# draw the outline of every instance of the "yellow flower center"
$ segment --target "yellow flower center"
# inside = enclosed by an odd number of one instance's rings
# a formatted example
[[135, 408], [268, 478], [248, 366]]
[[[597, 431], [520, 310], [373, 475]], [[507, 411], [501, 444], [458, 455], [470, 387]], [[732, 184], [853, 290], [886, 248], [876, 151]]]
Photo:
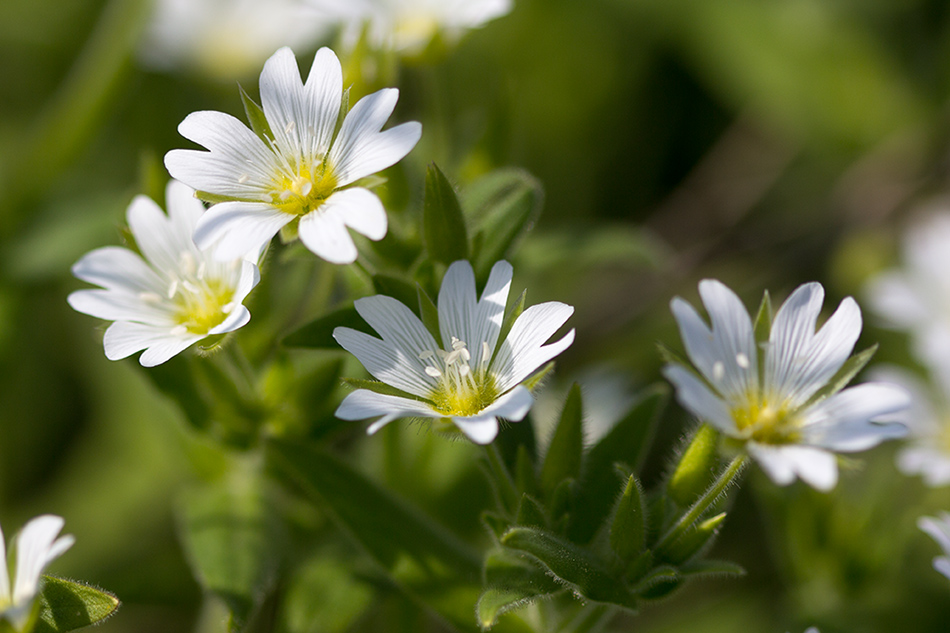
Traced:
[[276, 186], [277, 190], [275, 204], [281, 211], [298, 216], [304, 215], [317, 208], [336, 190], [337, 180], [332, 169], [325, 161], [312, 170], [309, 166], [301, 166], [297, 174], [293, 175], [282, 175]]
[[487, 343], [482, 344], [482, 361], [479, 367], [473, 369], [470, 364], [471, 356], [465, 342], [452, 337], [452, 351], [438, 350], [423, 350], [418, 357], [427, 362], [426, 374], [438, 379], [438, 384], [429, 395], [435, 409], [444, 415], [462, 417], [475, 415], [493, 403], [499, 396], [493, 375], [487, 370], [490, 353]]
[[732, 413], [733, 418], [740, 433], [749, 439], [765, 444], [784, 444], [796, 442], [800, 436], [796, 415], [790, 411], [786, 403], [776, 406], [757, 394], [749, 394], [747, 404], [733, 408]]
[[[222, 323], [237, 305], [233, 300], [235, 288], [225, 280], [207, 275], [206, 263], [197, 264], [192, 253], [185, 252], [180, 255], [179, 266], [179, 275], [171, 280], [165, 298], [153, 293], [143, 293], [140, 298], [154, 303], [166, 305], [170, 302], [174, 307], [174, 319], [177, 324], [172, 330], [172, 334], [183, 334], [187, 332], [194, 334], [207, 335], [211, 329]], [[232, 266], [238, 266], [239, 262], [234, 262]]]

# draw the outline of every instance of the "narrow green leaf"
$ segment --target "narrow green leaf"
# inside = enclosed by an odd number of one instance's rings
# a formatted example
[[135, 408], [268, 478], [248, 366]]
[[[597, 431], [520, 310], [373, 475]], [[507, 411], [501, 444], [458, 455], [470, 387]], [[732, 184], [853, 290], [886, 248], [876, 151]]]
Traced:
[[485, 281], [494, 263], [509, 256], [519, 240], [533, 225], [540, 214], [544, 197], [543, 188], [537, 180], [525, 171], [515, 169], [495, 170], [467, 187], [464, 198], [464, 209], [475, 220], [477, 251], [473, 251], [473, 261], [477, 279], [481, 282]]
[[536, 564], [529, 562], [515, 551], [500, 548], [489, 552], [485, 559], [484, 580], [486, 588], [479, 599], [476, 609], [479, 624], [484, 629], [490, 628], [496, 624], [498, 617], [509, 611], [528, 604], [538, 599], [563, 592], [564, 588], [543, 572]]
[[634, 590], [637, 594], [646, 599], [654, 600], [666, 597], [682, 585], [683, 579], [677, 569], [668, 565], [662, 565], [655, 568], [640, 581]]
[[558, 425], [550, 442], [540, 474], [541, 489], [549, 495], [563, 479], [576, 478], [580, 475], [583, 446], [583, 406], [581, 389], [579, 383], [574, 383], [567, 395]]
[[344, 307], [316, 319], [293, 332], [283, 339], [284, 346], [339, 350], [342, 349], [333, 337], [333, 331], [338, 327], [348, 327], [369, 334], [375, 334], [371, 327], [362, 319], [354, 307]]
[[727, 561], [714, 561], [704, 560], [694, 562], [680, 568], [680, 572], [684, 577], [691, 578], [714, 577], [741, 577], [747, 573], [744, 568], [738, 564]]
[[438, 310], [435, 304], [426, 292], [421, 285], [417, 284], [417, 297], [422, 321], [426, 328], [433, 336], [437, 343], [442, 344]]
[[500, 539], [503, 535], [512, 525], [511, 521], [507, 518], [496, 512], [488, 510], [482, 512], [480, 516], [483, 524], [496, 538]]
[[678, 505], [687, 506], [696, 501], [708, 488], [715, 477], [718, 460], [717, 450], [719, 434], [714, 428], [706, 424], [702, 424], [696, 430], [688, 446], [680, 458], [674, 471], [667, 484], [667, 493]]
[[[526, 288], [519, 297], [508, 309], [505, 315], [499, 332], [498, 341], [501, 342], [505, 341], [514, 323], [523, 312], [526, 299]], [[493, 358], [497, 354], [500, 344], [493, 352]]]
[[556, 524], [563, 516], [573, 513], [575, 506], [575, 500], [576, 480], [572, 479], [564, 479], [558, 485], [550, 496], [548, 504], [552, 524]]
[[518, 509], [516, 521], [518, 525], [527, 526], [533, 526], [541, 528], [547, 527], [547, 522], [544, 510], [536, 500], [527, 494], [522, 494]]
[[274, 136], [263, 110], [247, 93], [239, 84], [239, 91], [245, 111], [251, 130], [266, 144], [273, 140]]
[[531, 391], [535, 390], [553, 370], [556, 362], [552, 361], [545, 365], [542, 369], [537, 372], [522, 383], [525, 387]]
[[513, 527], [500, 539], [504, 546], [521, 551], [535, 560], [558, 582], [567, 586], [586, 599], [613, 604], [634, 609], [635, 604], [620, 580], [610, 575], [602, 566], [599, 560], [588, 551], [566, 540], [538, 528], [526, 527]]
[[766, 289], [754, 322], [754, 337], [757, 344], [761, 345], [768, 342], [770, 336], [773, 317], [773, 312], [769, 293]]
[[110, 593], [82, 583], [52, 576], [43, 576], [43, 587], [38, 599], [39, 605], [39, 614], [34, 633], [64, 633], [100, 622], [115, 613], [121, 604], [118, 598]]
[[275, 520], [276, 513], [269, 503], [262, 477], [256, 468], [242, 468], [231, 471], [225, 480], [193, 489], [184, 495], [180, 508], [180, 535], [192, 570], [202, 588], [220, 597], [231, 611], [230, 631], [241, 631], [264, 600], [276, 581], [280, 557], [280, 524]]
[[712, 543], [726, 517], [726, 513], [723, 512], [700, 523], [693, 528], [687, 530], [668, 546], [657, 552], [658, 559], [677, 565], [681, 565], [698, 554]]
[[416, 287], [409, 283], [399, 278], [381, 274], [377, 274], [372, 276], [372, 281], [375, 291], [379, 294], [385, 295], [396, 299], [411, 309], [416, 306], [418, 297]]
[[878, 349], [878, 344], [876, 344], [849, 358], [829, 381], [820, 389], [812, 395], [809, 399], [802, 407], [804, 409], [836, 393], [842, 389], [866, 366]]
[[612, 549], [623, 562], [629, 563], [642, 553], [645, 545], [645, 510], [642, 497], [642, 492], [639, 482], [635, 476], [631, 475], [624, 490], [623, 494], [617, 503], [610, 529], [609, 539]]
[[588, 543], [600, 527], [613, 506], [622, 484], [614, 466], [617, 462], [628, 464], [634, 472], [638, 472], [651, 444], [659, 417], [668, 399], [669, 389], [666, 385], [659, 384], [644, 391], [628, 413], [587, 453], [579, 485], [580, 493], [576, 502], [576, 510], [570, 530], [571, 539], [576, 542]]
[[480, 596], [476, 606], [476, 612], [479, 624], [483, 630], [489, 630], [495, 625], [499, 617], [512, 610], [526, 606], [544, 597], [544, 595], [529, 590], [514, 588], [502, 588], [488, 587]]
[[232, 197], [198, 190], [195, 192], [194, 196], [198, 199], [209, 204], [217, 204], [223, 202], [233, 201], [236, 199]]
[[451, 184], [435, 164], [432, 163], [427, 167], [423, 213], [423, 234], [425, 245], [431, 259], [448, 265], [455, 261], [468, 258], [468, 242], [465, 222], [457, 196]]

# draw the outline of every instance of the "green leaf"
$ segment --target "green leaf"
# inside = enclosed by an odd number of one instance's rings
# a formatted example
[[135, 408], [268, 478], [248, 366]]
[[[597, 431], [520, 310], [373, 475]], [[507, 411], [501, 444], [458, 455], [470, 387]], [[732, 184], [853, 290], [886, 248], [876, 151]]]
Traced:
[[773, 312], [769, 293], [766, 289], [754, 322], [754, 338], [757, 344], [761, 345], [768, 342], [770, 336], [773, 317]]
[[535, 564], [529, 562], [517, 552], [503, 548], [490, 551], [485, 559], [484, 580], [486, 587], [478, 601], [476, 611], [479, 623], [483, 629], [491, 628], [502, 614], [544, 597], [563, 592], [564, 588], [547, 575]]
[[[498, 341], [501, 342], [505, 341], [514, 323], [523, 312], [526, 298], [526, 288], [516, 301], [508, 309], [505, 315], [499, 332]], [[493, 352], [493, 359], [500, 348], [499, 344]]]
[[555, 367], [555, 361], [549, 362], [540, 370], [527, 379], [522, 384], [530, 391], [534, 391], [539, 386]]
[[548, 505], [552, 524], [556, 523], [564, 516], [572, 513], [575, 508], [574, 506], [576, 494], [576, 480], [572, 479], [564, 479], [558, 485], [550, 496]]
[[687, 530], [668, 546], [657, 552], [657, 557], [661, 560], [677, 565], [681, 565], [692, 558], [713, 541], [726, 517], [727, 513], [723, 512], [700, 523], [694, 527]]
[[506, 547], [524, 552], [535, 560], [559, 583], [567, 586], [585, 598], [593, 601], [609, 603], [629, 608], [636, 608], [632, 598], [624, 588], [623, 582], [609, 574], [597, 558], [585, 549], [555, 535], [537, 528], [519, 526], [511, 529], [502, 537], [501, 542]]
[[685, 578], [724, 577], [743, 577], [746, 573], [744, 568], [738, 564], [727, 561], [711, 561], [706, 560], [694, 562], [680, 568], [681, 573]]
[[381, 487], [330, 453], [298, 442], [270, 441], [266, 453], [277, 472], [297, 483], [306, 495], [327, 512], [330, 518], [380, 565], [398, 587], [445, 619], [462, 632], [478, 630], [471, 610], [481, 589], [480, 576], [481, 566], [479, 554], [423, 513]]
[[516, 521], [518, 525], [529, 526], [544, 528], [548, 526], [543, 507], [533, 498], [527, 494], [522, 494], [518, 509]]
[[483, 630], [491, 629], [496, 623], [499, 617], [510, 611], [527, 605], [542, 598], [545, 594], [518, 588], [503, 588], [487, 587], [480, 596], [476, 606], [476, 613], [479, 623]]
[[344, 307], [318, 318], [296, 330], [282, 340], [284, 346], [318, 349], [324, 349], [341, 350], [340, 346], [333, 337], [333, 331], [338, 327], [348, 327], [369, 334], [375, 334], [371, 327], [362, 319], [354, 307]]
[[576, 501], [576, 512], [569, 532], [573, 541], [581, 543], [589, 542], [610, 512], [621, 486], [621, 481], [614, 466], [617, 462], [628, 464], [634, 472], [638, 472], [651, 444], [657, 423], [668, 398], [669, 388], [662, 383], [644, 391], [628, 413], [588, 452], [580, 480], [580, 493]]
[[563, 479], [570, 478], [576, 479], [580, 475], [583, 446], [583, 406], [581, 389], [579, 383], [574, 383], [567, 395], [558, 425], [550, 442], [540, 474], [541, 489], [549, 495]]
[[396, 299], [411, 309], [415, 307], [418, 302], [417, 289], [411, 284], [399, 278], [381, 274], [377, 274], [372, 276], [372, 281], [375, 291], [379, 294], [385, 295]]
[[631, 475], [628, 480], [623, 494], [617, 504], [610, 527], [609, 541], [613, 550], [623, 562], [629, 563], [642, 553], [645, 545], [645, 510], [642, 497], [642, 492], [639, 482], [635, 476]]
[[530, 451], [524, 444], [519, 444], [517, 448], [515, 472], [516, 485], [519, 491], [525, 493], [532, 495], [538, 495], [538, 490], [537, 477]]
[[487, 279], [490, 269], [496, 262], [509, 256], [520, 238], [533, 226], [541, 212], [544, 197], [542, 185], [527, 172], [515, 169], [504, 169], [491, 172], [468, 187], [463, 200], [466, 213], [475, 220], [477, 249], [473, 251], [472, 257], [477, 279], [481, 282]]
[[715, 477], [718, 460], [717, 450], [719, 433], [712, 427], [703, 423], [697, 428], [688, 446], [680, 458], [674, 471], [667, 484], [667, 493], [678, 505], [687, 506], [696, 501], [708, 488]]
[[274, 508], [270, 505], [262, 476], [255, 464], [240, 464], [222, 481], [193, 489], [183, 496], [180, 506], [180, 535], [192, 570], [201, 587], [224, 600], [231, 614], [230, 631], [242, 631], [276, 583], [282, 543], [282, 537]]
[[436, 305], [422, 287], [418, 283], [416, 288], [419, 307], [422, 321], [426, 328], [433, 336], [437, 343], [441, 345], [442, 342], [438, 311]]
[[820, 389], [812, 395], [806, 403], [802, 405], [802, 409], [806, 408], [836, 393], [842, 389], [866, 366], [878, 349], [878, 344], [872, 346], [853, 356], [848, 359], [828, 382]]
[[195, 192], [194, 196], [198, 199], [209, 204], [216, 204], [224, 202], [234, 201], [236, 198], [229, 196], [216, 194], [199, 190]]
[[247, 93], [239, 84], [239, 91], [245, 111], [251, 130], [266, 144], [272, 141], [274, 136], [263, 110]]
[[423, 212], [423, 234], [425, 245], [431, 259], [448, 265], [457, 260], [468, 259], [468, 242], [465, 222], [459, 202], [453, 187], [435, 164], [431, 162], [426, 171], [425, 194]]
[[82, 583], [52, 576], [43, 576], [43, 587], [38, 599], [39, 605], [38, 619], [33, 633], [64, 633], [100, 622], [115, 613], [121, 604], [118, 598], [112, 594]]
[[655, 568], [640, 581], [634, 591], [644, 598], [649, 599], [659, 599], [667, 596], [682, 585], [683, 580], [677, 569], [668, 565], [662, 565]]

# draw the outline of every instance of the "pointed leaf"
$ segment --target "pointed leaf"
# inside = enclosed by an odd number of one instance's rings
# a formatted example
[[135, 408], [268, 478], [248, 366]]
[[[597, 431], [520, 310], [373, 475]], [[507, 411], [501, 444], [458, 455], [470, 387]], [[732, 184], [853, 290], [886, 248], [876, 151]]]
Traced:
[[471, 217], [475, 218], [476, 238], [479, 248], [471, 253], [477, 278], [481, 282], [485, 281], [494, 263], [510, 256], [519, 239], [533, 226], [541, 212], [544, 197], [543, 188], [537, 180], [526, 172], [515, 169], [495, 170], [475, 182], [465, 191], [464, 208]]
[[622, 495], [617, 504], [610, 528], [609, 541], [613, 550], [622, 561], [629, 563], [642, 553], [645, 543], [645, 510], [642, 498], [642, 492], [639, 482], [635, 476], [631, 475]]
[[687, 578], [720, 577], [741, 577], [747, 574], [745, 569], [738, 564], [727, 561], [698, 561], [682, 567], [681, 566], [680, 571], [683, 576]]
[[552, 523], [556, 523], [564, 516], [574, 511], [576, 480], [572, 479], [565, 479], [560, 482], [555, 490], [550, 496], [550, 500], [548, 504]]
[[424, 325], [436, 341], [442, 341], [437, 307], [428, 294], [418, 283], [416, 289], [421, 319]]
[[517, 525], [532, 526], [542, 528], [547, 527], [547, 522], [544, 510], [537, 501], [527, 494], [523, 494], [519, 506], [517, 514]]
[[263, 110], [247, 93], [239, 84], [239, 91], [245, 111], [251, 130], [263, 141], [267, 144], [273, 140], [274, 136]]
[[878, 349], [878, 344], [876, 344], [849, 358], [829, 381], [820, 389], [816, 393], [812, 395], [803, 407], [806, 408], [836, 393], [842, 389], [866, 366]]
[[513, 588], [502, 588], [488, 587], [480, 596], [476, 606], [476, 613], [479, 624], [483, 630], [489, 630], [494, 626], [500, 616], [512, 610], [526, 606], [544, 597], [544, 595], [527, 589]]
[[545, 365], [542, 369], [537, 372], [522, 383], [525, 387], [531, 391], [535, 390], [539, 386], [555, 367], [555, 362], [551, 361]]
[[44, 576], [42, 590], [38, 598], [39, 606], [38, 619], [33, 633], [64, 633], [100, 622], [115, 613], [121, 604], [118, 598], [112, 594], [83, 583], [50, 576]]
[[583, 448], [583, 406], [581, 389], [579, 383], [574, 383], [566, 398], [559, 422], [549, 445], [541, 471], [540, 477], [541, 489], [549, 495], [563, 479], [570, 478], [577, 478], [580, 473]]
[[621, 488], [622, 481], [617, 475], [614, 464], [618, 462], [627, 464], [637, 473], [650, 446], [660, 414], [668, 399], [669, 389], [666, 385], [658, 384], [642, 393], [640, 398], [623, 419], [618, 422], [587, 454], [579, 486], [580, 492], [576, 504], [576, 510], [570, 530], [571, 540], [584, 544], [590, 541], [609, 513]]
[[324, 349], [341, 350], [340, 346], [332, 336], [335, 328], [340, 327], [348, 327], [369, 334], [375, 334], [371, 327], [361, 318], [353, 306], [338, 309], [315, 320], [301, 327], [283, 339], [282, 343], [286, 346], [293, 347], [302, 347], [316, 349]]
[[559, 585], [535, 564], [529, 562], [516, 552], [502, 548], [491, 551], [487, 556], [485, 562], [484, 577], [486, 588], [479, 599], [476, 609], [479, 624], [484, 630], [494, 626], [499, 616], [509, 611], [528, 604], [536, 600], [564, 591], [563, 587]]
[[493, 351], [492, 361], [497, 353], [501, 346], [501, 343], [505, 341], [514, 323], [522, 313], [524, 309], [526, 298], [526, 288], [514, 303], [508, 308], [503, 320], [501, 328], [499, 332], [497, 348]]
[[521, 551], [535, 560], [558, 582], [571, 588], [586, 599], [634, 608], [635, 604], [624, 588], [622, 581], [610, 575], [602, 566], [599, 560], [588, 551], [568, 541], [546, 531], [529, 527], [516, 527], [511, 529], [500, 539], [504, 546]]
[[697, 428], [689, 444], [681, 457], [667, 485], [667, 491], [670, 497], [681, 506], [688, 506], [701, 496], [708, 488], [715, 477], [718, 460], [717, 450], [719, 434], [713, 427], [703, 424]]
[[712, 543], [726, 517], [726, 513], [721, 513], [702, 522], [693, 528], [686, 531], [668, 546], [657, 552], [658, 559], [677, 565], [681, 565], [695, 556]]
[[431, 163], [427, 168], [423, 214], [423, 234], [425, 245], [431, 259], [447, 265], [457, 260], [468, 259], [468, 243], [464, 217], [456, 194], [451, 184], [435, 164]]
[[766, 289], [754, 322], [754, 337], [756, 342], [760, 345], [768, 342], [770, 336], [773, 317], [773, 312], [769, 293]]
[[683, 579], [679, 573], [674, 567], [667, 565], [662, 565], [655, 568], [640, 581], [635, 590], [640, 596], [646, 599], [659, 599], [667, 596], [680, 587], [683, 583]]
[[515, 473], [516, 485], [519, 491], [532, 495], [537, 495], [538, 491], [537, 476], [534, 468], [534, 464], [528, 448], [524, 444], [519, 444], [517, 448]]

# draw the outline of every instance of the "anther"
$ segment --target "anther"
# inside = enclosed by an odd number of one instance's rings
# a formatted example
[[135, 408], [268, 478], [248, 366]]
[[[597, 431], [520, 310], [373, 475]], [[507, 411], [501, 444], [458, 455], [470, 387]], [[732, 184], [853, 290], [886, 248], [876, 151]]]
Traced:
[[719, 381], [723, 378], [724, 374], [724, 364], [720, 361], [716, 361], [712, 367], [712, 371], [713, 377], [715, 381]]
[[170, 332], [173, 336], [180, 336], [185, 334], [189, 331], [185, 325], [179, 324], [173, 328]]
[[249, 176], [246, 172], [239, 177], [237, 181], [239, 184], [243, 184], [247, 182], [249, 178]]
[[442, 376], [442, 372], [436, 368], [428, 365], [425, 369], [425, 373], [430, 376], [436, 378]]
[[741, 352], [736, 355], [736, 362], [739, 367], [743, 369], [747, 369], [750, 365], [750, 361], [747, 355]]

